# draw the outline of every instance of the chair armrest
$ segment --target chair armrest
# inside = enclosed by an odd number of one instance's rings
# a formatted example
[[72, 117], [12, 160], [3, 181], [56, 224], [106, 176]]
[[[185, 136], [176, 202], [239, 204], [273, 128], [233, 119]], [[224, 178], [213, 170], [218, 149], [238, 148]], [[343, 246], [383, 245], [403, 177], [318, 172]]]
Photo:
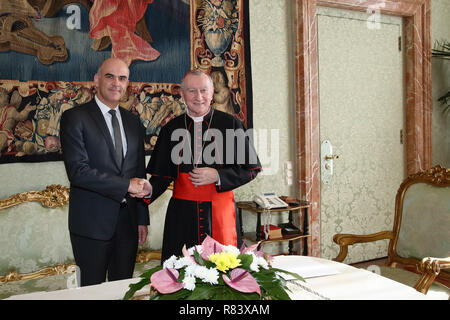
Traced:
[[426, 294], [435, 279], [439, 274], [441, 270], [450, 269], [450, 257], [445, 258], [425, 257], [417, 266], [417, 270], [421, 273], [421, 277], [414, 287], [418, 291]]
[[338, 255], [333, 260], [338, 262], [342, 262], [346, 257], [348, 253], [348, 246], [358, 243], [364, 243], [371, 242], [379, 240], [388, 239], [394, 239], [394, 234], [390, 231], [384, 231], [380, 232], [366, 235], [342, 234], [337, 234], [333, 236], [333, 241], [340, 246], [340, 251]]

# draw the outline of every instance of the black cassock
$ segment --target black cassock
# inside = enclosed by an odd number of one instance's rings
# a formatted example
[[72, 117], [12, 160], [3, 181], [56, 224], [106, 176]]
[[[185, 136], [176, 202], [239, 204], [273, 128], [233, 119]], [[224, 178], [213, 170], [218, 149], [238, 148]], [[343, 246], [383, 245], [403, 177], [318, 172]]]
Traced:
[[[245, 130], [241, 122], [231, 115], [212, 108], [209, 113], [203, 117], [203, 122], [195, 122], [186, 114], [181, 115], [168, 122], [161, 130], [147, 168], [147, 173], [151, 174], [150, 182], [153, 188], [153, 192], [150, 200], [151, 203], [164, 192], [173, 180], [175, 189], [168, 205], [165, 221], [162, 249], [162, 262], [174, 255], [179, 256], [184, 245], [188, 248], [201, 243], [207, 235], [226, 245], [241, 246], [239, 225], [235, 209], [234, 196], [232, 190], [249, 182], [261, 171], [261, 165], [251, 140], [250, 132]], [[194, 187], [188, 179], [188, 174], [195, 167], [211, 167], [217, 169], [220, 179], [220, 184]]]

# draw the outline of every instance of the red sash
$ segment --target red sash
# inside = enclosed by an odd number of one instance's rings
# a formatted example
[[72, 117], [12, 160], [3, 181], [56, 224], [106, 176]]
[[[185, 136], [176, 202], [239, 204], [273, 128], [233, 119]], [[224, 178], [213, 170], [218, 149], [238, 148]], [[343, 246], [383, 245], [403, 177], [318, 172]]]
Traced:
[[173, 197], [179, 199], [193, 201], [208, 201], [212, 202], [212, 235], [209, 235], [214, 239], [224, 245], [230, 245], [237, 246], [237, 239], [235, 219], [236, 213], [235, 215], [234, 193], [230, 191], [218, 193], [214, 184], [204, 185], [195, 187], [189, 178], [189, 173], [179, 173], [177, 178], [174, 183], [173, 193]]

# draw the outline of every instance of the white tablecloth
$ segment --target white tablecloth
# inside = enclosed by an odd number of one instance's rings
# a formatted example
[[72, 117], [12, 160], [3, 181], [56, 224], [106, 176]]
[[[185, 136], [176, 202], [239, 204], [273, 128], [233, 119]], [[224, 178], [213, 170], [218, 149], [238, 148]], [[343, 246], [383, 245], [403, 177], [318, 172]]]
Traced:
[[[313, 292], [322, 297], [333, 300], [413, 300], [432, 299], [413, 288], [366, 270], [329, 260], [314, 257], [298, 256], [280, 256], [275, 258], [273, 266], [278, 268], [289, 270], [296, 272], [305, 278], [306, 282], [299, 282], [300, 285], [310, 289]], [[298, 291], [291, 294], [291, 299], [302, 299], [303, 291]]]
[[[306, 282], [292, 281], [288, 286], [295, 291], [289, 294], [293, 300], [315, 299], [360, 300], [409, 300], [430, 299], [430, 297], [420, 293], [413, 288], [383, 277], [369, 271], [352, 267], [348, 265], [320, 258], [303, 256], [279, 256], [274, 259], [273, 266], [277, 268], [295, 271], [307, 280]], [[103, 283], [98, 285], [47, 292], [39, 292], [8, 297], [11, 300], [120, 300], [128, 290], [129, 283], [137, 283], [140, 279], [135, 278]], [[143, 294], [148, 293], [148, 286], [136, 294]]]

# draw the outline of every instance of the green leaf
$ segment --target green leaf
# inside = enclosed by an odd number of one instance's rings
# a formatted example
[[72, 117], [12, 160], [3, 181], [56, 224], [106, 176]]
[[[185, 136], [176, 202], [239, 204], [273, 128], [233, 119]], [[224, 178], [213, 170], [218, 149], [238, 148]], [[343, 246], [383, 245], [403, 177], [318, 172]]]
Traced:
[[206, 267], [209, 268], [215, 268], [216, 266], [216, 264], [208, 260], [203, 260], [205, 264]]
[[275, 271], [271, 269], [267, 270], [268, 269], [260, 269], [260, 271], [258, 272], [252, 272], [251, 274], [253, 275], [260, 285], [269, 285], [272, 283], [280, 284], [280, 280], [276, 275]]
[[[190, 293], [183, 298], [189, 300], [259, 300], [261, 297], [256, 293], [249, 294], [247, 293], [242, 293], [229, 287], [226, 285], [211, 285], [203, 283], [199, 283], [193, 291], [189, 292]], [[181, 291], [186, 291], [185, 289]]]
[[262, 295], [265, 297], [269, 297], [275, 300], [290, 300], [290, 298], [286, 291], [287, 288], [285, 284], [286, 284], [285, 280], [281, 278], [277, 278], [275, 270], [272, 268], [270, 269], [263, 269], [259, 272], [252, 274], [255, 278], [260, 286], [262, 291]]
[[196, 249], [193, 253], [195, 261], [200, 265], [203, 266], [205, 266], [205, 262], [203, 258], [200, 255]]
[[205, 300], [210, 299], [212, 298], [213, 292], [217, 287], [218, 286], [209, 286], [197, 285], [195, 288], [187, 298], [189, 300]]
[[216, 288], [219, 290], [216, 290], [214, 297], [215, 300], [260, 300], [261, 298], [258, 293], [243, 293], [236, 290], [226, 285]]
[[150, 279], [144, 278], [139, 282], [134, 284], [130, 284], [129, 286], [130, 288], [125, 294], [123, 299], [126, 300], [130, 300], [128, 299], [132, 298], [135, 293], [136, 292], [141, 289], [146, 285], [150, 284]]
[[271, 297], [271, 299], [276, 300], [291, 300], [285, 289], [283, 285], [279, 284], [276, 284], [272, 283], [263, 287], [264, 295], [267, 296]]
[[148, 270], [140, 275], [141, 278], [146, 278], [150, 279], [150, 278], [153, 274], [154, 273], [163, 269], [163, 267], [161, 266], [157, 266], [153, 268]]
[[304, 278], [303, 278], [299, 275], [295, 273], [280, 269], [274, 268], [270, 268], [276, 272], [284, 273], [292, 276], [298, 280], [305, 282]]
[[183, 289], [176, 292], [169, 294], [158, 294], [151, 300], [184, 300], [189, 296], [190, 292], [189, 290]]
[[243, 269], [250, 270], [250, 266], [253, 261], [253, 256], [248, 254], [239, 254], [237, 258], [241, 260], [241, 266]]
[[178, 282], [182, 282], [184, 279], [186, 271], [185, 268], [180, 269], [177, 271], [179, 271]]

